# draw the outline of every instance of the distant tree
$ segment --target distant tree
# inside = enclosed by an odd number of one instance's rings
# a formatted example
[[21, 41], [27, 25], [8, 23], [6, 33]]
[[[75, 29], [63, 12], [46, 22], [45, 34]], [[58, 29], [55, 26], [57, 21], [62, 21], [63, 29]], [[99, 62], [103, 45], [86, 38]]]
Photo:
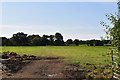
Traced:
[[66, 42], [66, 45], [69, 45], [73, 44], [73, 40], [72, 39], [68, 39]]
[[43, 35], [43, 37], [41, 37], [42, 46], [46, 46], [49, 45], [49, 39], [48, 41], [49, 36], [47, 35]]
[[61, 35], [62, 34], [57, 32], [55, 35], [55, 40], [58, 40], [63, 41], [63, 36]]
[[54, 42], [55, 47], [56, 46], [64, 46], [64, 41], [56, 40]]
[[31, 35], [29, 36], [28, 37], [29, 45], [38, 46], [45, 46], [49, 45], [49, 39], [48, 41], [49, 36], [48, 35], [44, 35], [41, 37], [38, 35]]
[[86, 40], [87, 47], [88, 46], [90, 46], [90, 40]]
[[74, 42], [74, 43], [77, 47], [79, 44], [79, 39], [75, 39]]
[[86, 44], [86, 41], [81, 40], [80, 39], [79, 44]]
[[61, 33], [56, 33], [55, 36], [55, 40], [54, 44], [57, 46], [63, 46], [64, 44], [63, 35], [62, 37]]
[[87, 40], [86, 43], [88, 46], [103, 46], [104, 45], [103, 41], [92, 39], [94, 40]]
[[46, 46], [48, 43], [48, 41], [46, 37], [45, 36], [41, 37], [38, 35], [32, 35], [28, 36], [29, 41], [29, 45], [38, 46]]
[[27, 34], [25, 34], [22, 32], [18, 32], [17, 34], [13, 34], [13, 38], [12, 36], [11, 40], [13, 44], [13, 45], [22, 46], [26, 46], [28, 42], [27, 38]]
[[48, 35], [44, 35], [42, 36], [47, 39], [51, 36]]
[[54, 45], [54, 35], [50, 35], [49, 38], [49, 45]]
[[31, 45], [29, 46], [33, 45], [33, 37], [34, 39], [35, 35], [30, 35], [26, 38], [28, 38], [28, 45]]
[[36, 46], [42, 45], [41, 44], [41, 37], [38, 35], [29, 35], [28, 37], [28, 41], [29, 45]]
[[94, 39], [92, 40], [90, 40], [90, 45], [92, 46], [96, 46], [96, 45], [98, 41]]
[[94, 40], [96, 41], [95, 46], [103, 46], [103, 44], [104, 46], [103, 41], [98, 40]]
[[93, 40], [89, 40], [89, 46], [95, 46], [95, 41]]
[[2, 43], [1, 45], [3, 46], [7, 46], [8, 44], [8, 39], [5, 37], [1, 37]]
[[39, 37], [34, 37], [32, 40], [32, 45], [39, 46], [41, 45], [41, 41], [40, 43], [41, 38]]
[[88, 40], [84, 41], [80, 40], [80, 41], [77, 39], [74, 40], [74, 41], [71, 39], [69, 39], [65, 42], [64, 43], [63, 36], [62, 37], [61, 33], [57, 33], [54, 35], [44, 35], [41, 37], [38, 35], [32, 35], [26, 36], [28, 35], [23, 33], [23, 32], [19, 32], [15, 34], [13, 34], [13, 36], [9, 39], [5, 37], [1, 37], [2, 41], [1, 45], [6, 46], [13, 46], [11, 45], [16, 46], [27, 46], [25, 45], [34, 46], [49, 46], [47, 45], [54, 46], [60, 46], [69, 45], [73, 45], [86, 44], [90, 46], [102, 46], [104, 44], [108, 44], [109, 40], [102, 40], [104, 41], [96, 40]]
[[111, 41], [109, 40], [102, 40], [103, 44], [107, 45], [105, 44], [111, 44]]

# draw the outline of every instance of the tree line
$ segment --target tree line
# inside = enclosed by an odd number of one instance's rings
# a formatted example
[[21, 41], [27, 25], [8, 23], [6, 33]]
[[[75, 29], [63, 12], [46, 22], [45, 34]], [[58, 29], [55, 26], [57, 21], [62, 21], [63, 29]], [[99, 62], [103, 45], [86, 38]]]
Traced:
[[42, 37], [38, 35], [34, 35], [33, 33], [33, 35], [29, 35], [22, 32], [17, 32], [19, 33], [13, 34], [14, 35], [10, 38], [2, 37], [0, 37], [2, 41], [2, 44], [0, 44], [2, 46], [70, 46], [75, 45], [77, 46], [85, 44], [85, 45], [92, 46], [102, 46], [106, 44], [109, 44], [110, 42], [110, 40], [90, 40], [82, 41], [84, 40], [74, 39], [76, 40], [69, 39], [66, 41], [63, 40], [63, 38], [62, 34], [58, 32], [56, 33], [54, 34], [56, 35], [43, 35]]

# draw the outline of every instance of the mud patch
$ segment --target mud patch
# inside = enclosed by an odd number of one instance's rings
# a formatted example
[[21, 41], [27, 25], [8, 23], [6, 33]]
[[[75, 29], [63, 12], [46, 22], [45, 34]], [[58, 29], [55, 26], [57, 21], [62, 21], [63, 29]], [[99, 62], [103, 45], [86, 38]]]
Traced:
[[3, 68], [2, 67], [3, 74], [2, 76], [4, 80], [5, 78], [12, 79], [16, 78], [14, 79], [20, 78], [24, 79], [24, 78], [28, 79], [26, 78], [32, 78], [30, 79], [35, 78], [33, 79], [38, 78], [44, 79], [48, 78], [53, 79], [59, 78], [63, 79], [68, 80], [72, 78], [72, 80], [75, 79], [85, 79], [85, 74], [86, 74], [85, 70], [81, 68], [78, 64], [68, 64], [64, 63], [61, 57], [40, 57], [32, 55], [21, 55], [23, 56], [16, 54], [18, 53], [12, 52], [10, 53], [6, 53], [2, 54], [2, 62], [1, 60]]
[[3, 80], [56, 80], [60, 79], [65, 80], [80, 80], [84, 79], [89, 80], [93, 79], [100, 80], [109, 80], [111, 79], [111, 75], [110, 68], [111, 70], [111, 65], [108, 64], [100, 67], [93, 64], [85, 63], [87, 68], [84, 68], [78, 64], [70, 64], [64, 63], [63, 59], [65, 58], [61, 57], [52, 57], [54, 56], [43, 57], [31, 55], [18, 55], [17, 53], [13, 52], [7, 52], [2, 54], [1, 53], [0, 67], [1, 65], [0, 72], [1, 77], [2, 75]]

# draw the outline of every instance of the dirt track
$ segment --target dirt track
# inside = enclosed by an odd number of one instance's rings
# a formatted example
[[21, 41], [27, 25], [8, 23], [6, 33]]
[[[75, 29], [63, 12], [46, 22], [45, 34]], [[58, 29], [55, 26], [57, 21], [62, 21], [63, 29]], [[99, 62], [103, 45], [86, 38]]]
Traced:
[[58, 79], [67, 80], [75, 80], [88, 79], [86, 80], [92, 79], [109, 80], [111, 77], [110, 71], [106, 71], [110, 68], [111, 70], [111, 66], [109, 65], [107, 65], [100, 68], [102, 69], [96, 69], [98, 68], [94, 65], [86, 63], [86, 66], [90, 67], [87, 70], [82, 67], [78, 64], [68, 64], [64, 62], [63, 57], [55, 57], [51, 56], [45, 57], [30, 55], [18, 55], [17, 53], [13, 52], [10, 53], [5, 53], [1, 55], [1, 59], [0, 62], [1, 62], [0, 66], [3, 66], [1, 67], [0, 68], [0, 77], [2, 74], [2, 80], [54, 80]]
[[17, 78], [15, 77], [20, 78], [18, 77], [23, 78], [31, 78], [29, 77], [34, 78], [46, 78], [53, 77], [51, 78], [58, 77], [63, 77], [63, 74], [61, 72], [64, 67], [64, 64], [62, 62], [55, 60], [43, 60], [39, 61], [41, 60], [37, 60], [35, 61], [34, 61], [21, 69], [21, 70], [14, 74], [14, 76], [10, 76], [10, 77], [14, 77]]
[[3, 75], [3, 78], [86, 78], [84, 77], [85, 73], [84, 70], [80, 68], [80, 66], [76, 64], [66, 64], [60, 59], [45, 59], [41, 60], [34, 60], [22, 68], [22, 69], [15, 73], [5, 73], [7, 74]]

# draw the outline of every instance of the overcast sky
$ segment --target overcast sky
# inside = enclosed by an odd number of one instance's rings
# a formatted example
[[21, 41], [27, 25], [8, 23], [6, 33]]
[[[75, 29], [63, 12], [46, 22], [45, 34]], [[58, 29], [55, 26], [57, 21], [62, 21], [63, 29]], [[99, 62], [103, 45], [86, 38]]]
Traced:
[[0, 19], [2, 23], [0, 23], [2, 30], [0, 33], [0, 36], [11, 37], [12, 37], [12, 34], [19, 32], [23, 32], [29, 34], [38, 34], [41, 36], [44, 34], [50, 35], [51, 34], [56, 34], [54, 33], [59, 32], [64, 36], [64, 40], [71, 38], [74, 39], [80, 39], [84, 40], [89, 39], [100, 39], [101, 36], [105, 36], [104, 27], [100, 25], [100, 21], [104, 21], [107, 22], [105, 15], [108, 14], [117, 12], [117, 4], [114, 2], [3, 2], [5, 3], [0, 3], [0, 6], [2, 6], [2, 10], [0, 10], [0, 14], [2, 18]]

